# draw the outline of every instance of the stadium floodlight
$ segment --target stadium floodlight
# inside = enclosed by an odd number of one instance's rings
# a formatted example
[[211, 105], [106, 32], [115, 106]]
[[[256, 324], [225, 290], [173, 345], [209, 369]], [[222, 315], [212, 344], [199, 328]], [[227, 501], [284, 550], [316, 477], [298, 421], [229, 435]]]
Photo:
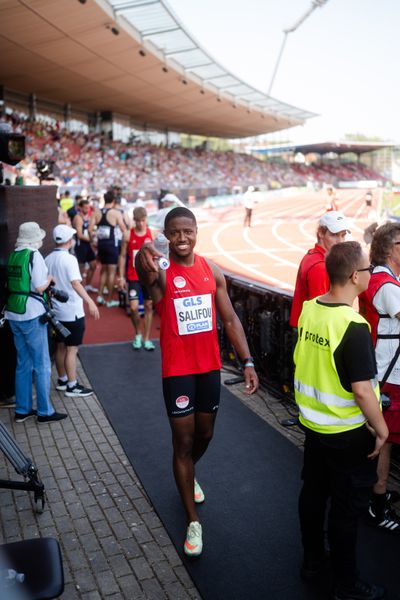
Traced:
[[278, 57], [275, 66], [269, 87], [268, 91], [268, 95], [271, 95], [272, 88], [278, 69], [283, 53], [289, 33], [292, 33], [298, 29], [303, 23], [312, 13], [316, 8], [322, 8], [324, 4], [328, 3], [328, 0], [312, 0], [312, 3], [310, 7], [295, 23], [292, 27], [283, 30], [284, 37]]

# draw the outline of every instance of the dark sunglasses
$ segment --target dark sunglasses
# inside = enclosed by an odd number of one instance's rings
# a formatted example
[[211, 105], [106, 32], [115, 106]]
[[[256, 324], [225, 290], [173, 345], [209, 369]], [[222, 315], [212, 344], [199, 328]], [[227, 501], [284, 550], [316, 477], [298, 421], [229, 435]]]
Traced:
[[349, 276], [349, 280], [351, 278], [354, 272], [358, 272], [369, 271], [369, 272], [371, 275], [374, 269], [374, 265], [369, 265], [369, 266], [365, 268], [357, 269]]
[[369, 267], [358, 269], [355, 270], [359, 272], [365, 271], [369, 271], [372, 275], [373, 269], [374, 271], [374, 266], [372, 265], [367, 266]]

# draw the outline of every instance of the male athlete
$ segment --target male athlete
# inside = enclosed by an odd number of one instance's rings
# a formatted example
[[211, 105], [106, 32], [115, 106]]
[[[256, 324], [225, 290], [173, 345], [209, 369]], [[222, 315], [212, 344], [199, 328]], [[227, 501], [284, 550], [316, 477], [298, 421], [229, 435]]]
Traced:
[[[134, 226], [131, 230], [124, 233], [119, 260], [119, 287], [124, 289], [126, 285], [126, 277], [128, 285], [128, 293], [131, 312], [131, 319], [135, 332], [135, 336], [133, 340], [132, 345], [135, 350], [139, 350], [143, 346], [145, 350], [151, 351], [155, 349], [153, 342], [149, 339], [150, 335], [153, 315], [153, 302], [146, 288], [140, 284], [134, 261], [137, 253], [143, 244], [152, 241], [152, 235], [150, 230], [147, 225], [147, 212], [145, 208], [138, 206], [133, 211]], [[145, 314], [144, 315], [144, 326], [143, 337], [141, 333], [141, 320], [139, 312], [139, 304], [140, 292], [143, 296]]]
[[216, 309], [219, 314], [229, 339], [243, 362], [246, 393], [251, 395], [258, 389], [258, 379], [241, 323], [233, 308], [227, 293], [225, 278], [218, 267], [206, 259], [194, 253], [197, 234], [197, 226], [194, 214], [185, 207], [176, 207], [165, 216], [164, 233], [169, 241], [170, 267], [164, 271], [159, 269], [157, 259], [161, 256], [152, 244], [144, 244], [136, 256], [136, 266], [140, 279], [148, 288], [161, 319], [160, 341], [162, 361], [163, 393], [172, 432], [173, 446], [173, 466], [175, 479], [187, 516], [188, 525], [184, 551], [189, 556], [199, 556], [202, 551], [202, 530], [195, 504], [204, 501], [204, 495], [195, 477], [195, 464], [205, 452], [212, 437], [220, 395], [220, 375], [221, 361], [216, 326]]

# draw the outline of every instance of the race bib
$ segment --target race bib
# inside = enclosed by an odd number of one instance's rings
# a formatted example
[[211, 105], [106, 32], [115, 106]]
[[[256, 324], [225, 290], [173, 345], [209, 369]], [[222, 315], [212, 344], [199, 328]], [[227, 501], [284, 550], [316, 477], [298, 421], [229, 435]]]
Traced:
[[179, 335], [185, 335], [194, 334], [207, 331], [211, 331], [213, 327], [212, 298], [212, 294], [205, 294], [203, 295], [174, 299], [174, 303]]
[[110, 226], [102, 225], [98, 227], [97, 231], [97, 235], [98, 239], [103, 240], [110, 239], [111, 233], [111, 228]]

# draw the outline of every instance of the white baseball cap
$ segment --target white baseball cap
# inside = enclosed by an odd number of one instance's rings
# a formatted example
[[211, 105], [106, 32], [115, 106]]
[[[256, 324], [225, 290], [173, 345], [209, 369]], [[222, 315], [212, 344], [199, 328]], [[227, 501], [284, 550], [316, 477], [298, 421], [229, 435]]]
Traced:
[[321, 217], [319, 221], [319, 225], [325, 227], [332, 233], [337, 233], [342, 231], [346, 231], [350, 233], [349, 223], [346, 217], [341, 212], [337, 211], [329, 211]]
[[56, 226], [53, 230], [53, 237], [54, 241], [58, 244], [66, 243], [75, 235], [76, 231], [75, 229], [65, 224], [61, 224]]
[[169, 193], [167, 193], [161, 200], [162, 203], [167, 202], [172, 202], [176, 203], [180, 202], [178, 198], [175, 194]]

